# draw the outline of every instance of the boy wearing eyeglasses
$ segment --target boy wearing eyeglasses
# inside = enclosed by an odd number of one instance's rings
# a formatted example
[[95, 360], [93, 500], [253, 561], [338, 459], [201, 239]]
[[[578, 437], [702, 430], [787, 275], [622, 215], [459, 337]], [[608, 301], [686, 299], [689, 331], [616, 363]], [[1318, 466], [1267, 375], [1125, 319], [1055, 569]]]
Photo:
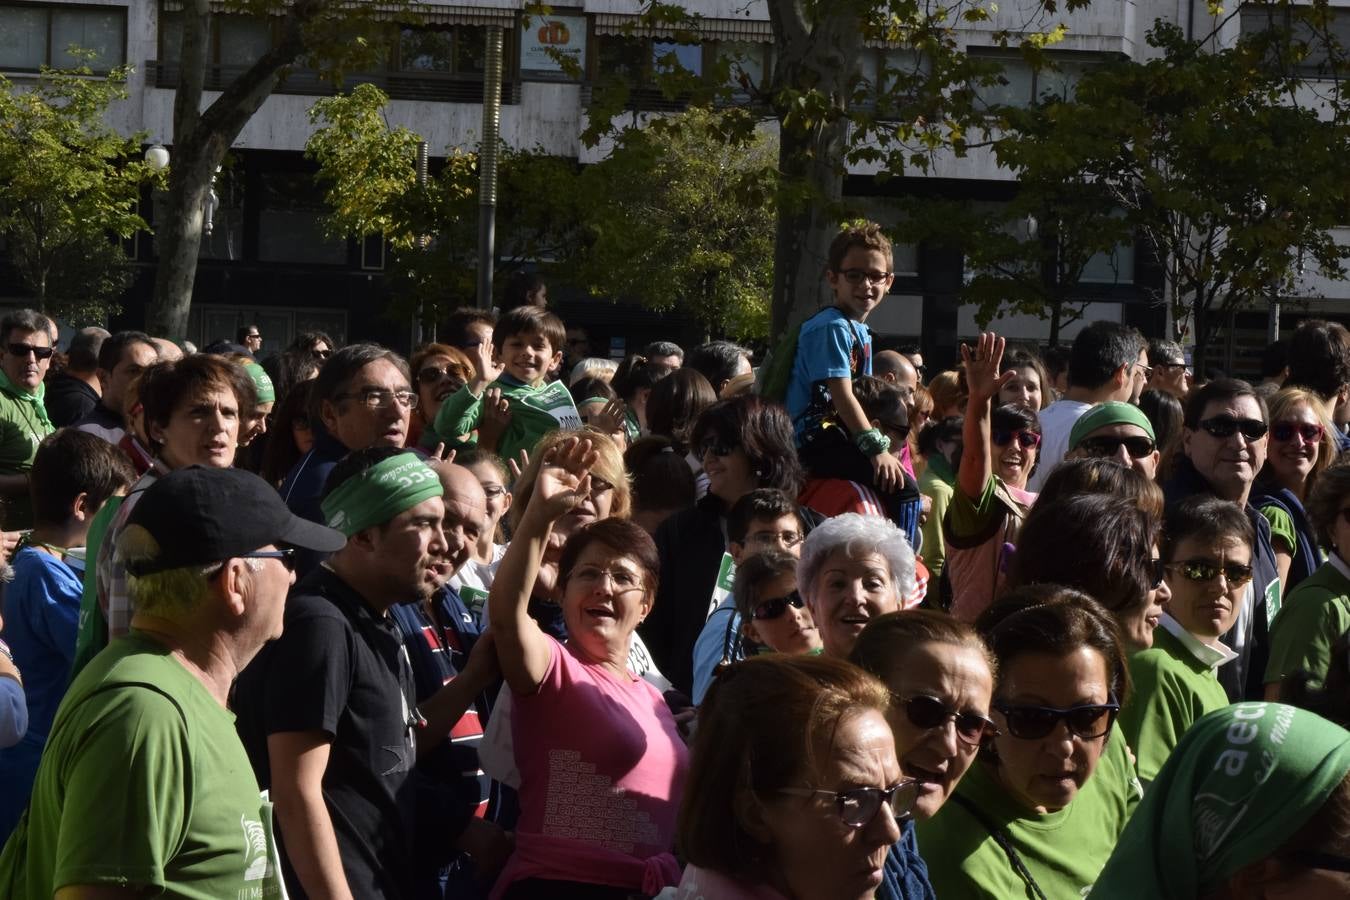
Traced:
[[1139, 777], [1146, 785], [1153, 780], [1186, 730], [1201, 717], [1230, 703], [1216, 672], [1238, 656], [1219, 639], [1237, 622], [1252, 575], [1253, 525], [1244, 510], [1235, 503], [1202, 494], [1183, 501], [1167, 511], [1162, 552], [1171, 598], [1153, 634], [1153, 647], [1133, 654], [1128, 662], [1133, 689], [1120, 715], [1120, 725], [1137, 757]]
[[833, 294], [833, 303], [803, 323], [798, 334], [796, 351], [786, 396], [787, 408], [794, 421], [795, 437], [808, 470], [813, 468], [812, 459], [835, 457], [851, 448], [869, 461], [876, 490], [891, 492], [903, 484], [903, 468], [890, 438], [871, 422], [853, 393], [853, 380], [872, 373], [872, 335], [864, 321], [887, 295], [894, 280], [891, 243], [876, 223], [867, 223], [843, 229], [831, 244], [825, 277]]

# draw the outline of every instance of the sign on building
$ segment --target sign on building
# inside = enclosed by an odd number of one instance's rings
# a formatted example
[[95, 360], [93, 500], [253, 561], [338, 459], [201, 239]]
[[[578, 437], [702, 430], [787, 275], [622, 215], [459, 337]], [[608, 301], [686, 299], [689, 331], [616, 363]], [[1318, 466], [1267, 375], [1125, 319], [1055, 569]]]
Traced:
[[587, 33], [587, 19], [581, 15], [530, 15], [528, 26], [522, 24], [520, 69], [522, 76], [555, 80], [579, 80], [580, 74], [574, 79], [564, 65], [563, 60], [570, 60], [579, 70], [584, 70]]

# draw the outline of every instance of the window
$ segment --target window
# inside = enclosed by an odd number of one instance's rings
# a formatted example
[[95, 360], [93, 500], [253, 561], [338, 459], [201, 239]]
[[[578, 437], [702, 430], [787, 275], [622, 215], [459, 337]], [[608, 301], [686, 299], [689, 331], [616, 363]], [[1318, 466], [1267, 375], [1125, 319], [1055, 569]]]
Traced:
[[654, 41], [652, 45], [652, 59], [653, 71], [658, 75], [671, 73], [682, 70], [686, 74], [701, 76], [703, 69], [703, 47], [695, 44], [682, 44], [669, 41]]
[[[57, 68], [71, 68], [87, 65], [95, 72], [105, 72], [124, 63], [126, 56], [126, 7], [41, 7], [0, 4], [0, 71], [36, 71], [45, 65]], [[73, 47], [92, 52], [95, 56], [90, 61], [70, 52]]]
[[312, 176], [308, 174], [271, 172], [262, 174], [261, 207], [258, 218], [258, 260], [266, 262], [313, 263], [343, 265], [348, 263], [348, 249], [346, 240], [334, 240], [325, 236], [321, 220], [327, 210]]
[[1072, 99], [1078, 82], [1098, 62], [1084, 59], [1050, 59], [1042, 69], [1036, 71], [1027, 60], [1009, 58], [996, 61], [1002, 62], [1002, 72], [996, 84], [976, 86], [979, 102], [986, 106], [1000, 105], [1024, 108], [1036, 100]]
[[404, 72], [458, 73], [481, 74], [485, 68], [486, 46], [486, 31], [485, 27], [461, 25], [450, 28], [418, 29], [404, 27], [400, 32], [396, 56], [390, 67]]
[[265, 20], [236, 16], [220, 16], [215, 30], [218, 36], [217, 57], [221, 65], [245, 67], [251, 66], [270, 49], [272, 42], [271, 24]]
[[731, 85], [738, 89], [738, 93], [747, 91], [742, 82], [748, 83], [750, 89], [762, 90], [766, 87], [765, 80], [770, 45], [766, 43], [721, 41], [713, 44], [713, 51], [718, 59], [727, 61], [729, 68], [729, 80]]

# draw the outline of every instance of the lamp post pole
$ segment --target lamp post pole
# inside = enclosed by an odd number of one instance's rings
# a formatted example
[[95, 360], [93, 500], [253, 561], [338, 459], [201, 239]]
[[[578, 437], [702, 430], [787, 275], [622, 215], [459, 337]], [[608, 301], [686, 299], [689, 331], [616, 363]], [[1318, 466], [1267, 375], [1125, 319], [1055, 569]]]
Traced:
[[493, 296], [493, 274], [495, 251], [495, 217], [497, 201], [497, 171], [500, 128], [502, 73], [503, 29], [499, 26], [487, 26], [482, 131], [479, 159], [480, 181], [477, 306], [483, 309], [491, 308]]

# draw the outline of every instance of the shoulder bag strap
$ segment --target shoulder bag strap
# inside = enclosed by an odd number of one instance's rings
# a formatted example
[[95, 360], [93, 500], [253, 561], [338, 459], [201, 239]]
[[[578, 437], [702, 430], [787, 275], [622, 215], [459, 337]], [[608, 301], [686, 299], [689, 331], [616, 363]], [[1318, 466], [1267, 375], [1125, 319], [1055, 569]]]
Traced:
[[1024, 881], [1039, 900], [1047, 900], [1046, 896], [1034, 879], [1017, 852], [1009, 835], [995, 824], [969, 799], [957, 793], [953, 793], [950, 798], [955, 801], [983, 826], [1007, 856], [1014, 870]]

